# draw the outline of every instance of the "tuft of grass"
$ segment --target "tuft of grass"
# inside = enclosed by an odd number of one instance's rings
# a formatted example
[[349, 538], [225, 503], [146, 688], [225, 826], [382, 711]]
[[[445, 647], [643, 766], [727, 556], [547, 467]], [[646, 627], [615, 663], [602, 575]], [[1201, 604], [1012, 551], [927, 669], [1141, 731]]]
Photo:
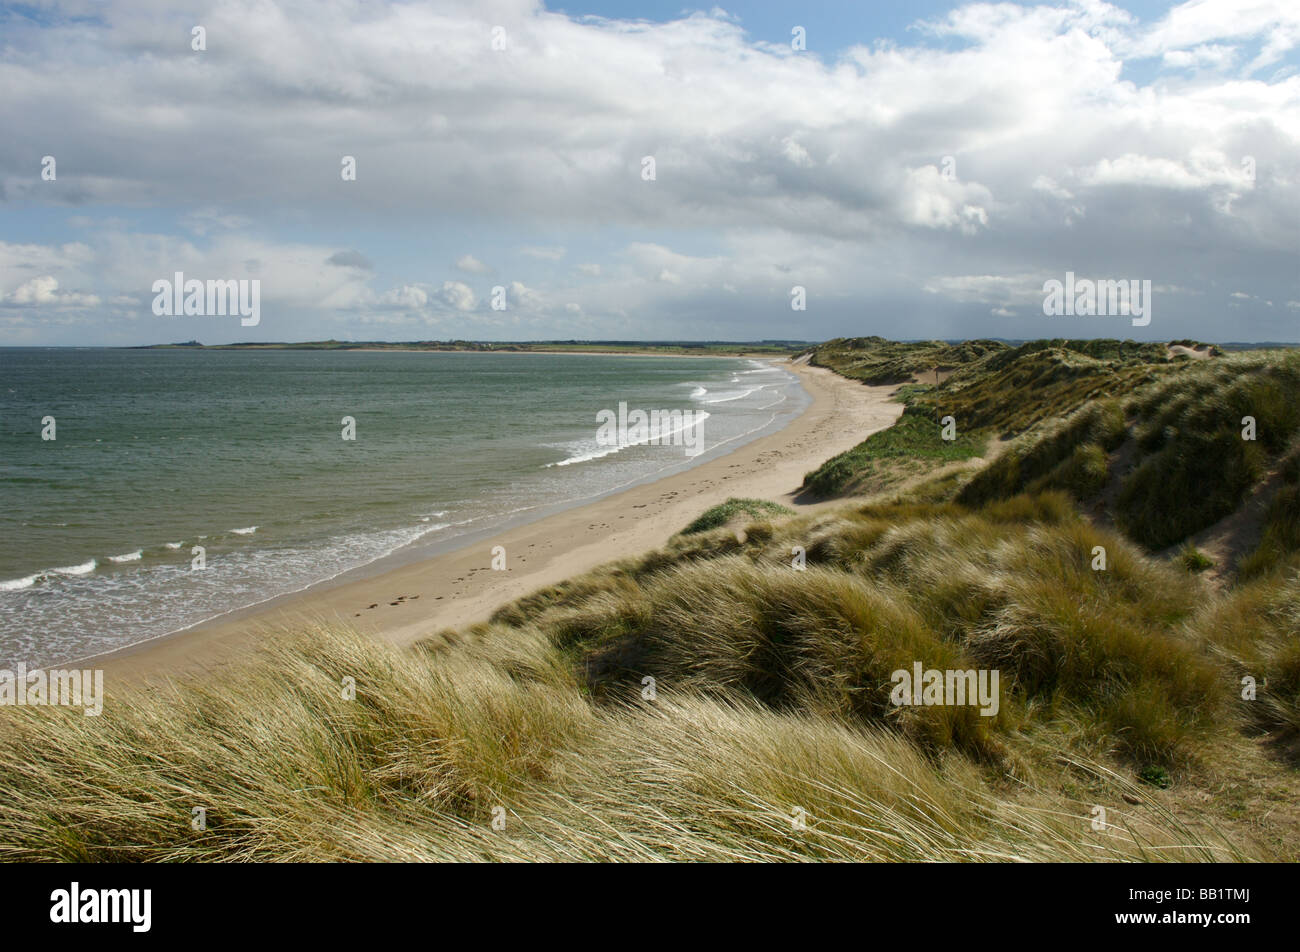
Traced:
[[1177, 562], [1190, 572], [1201, 572], [1213, 567], [1214, 563], [1210, 558], [1189, 543], [1180, 551]]
[[704, 512], [680, 532], [685, 536], [708, 531], [725, 525], [735, 517], [742, 514], [754, 519], [763, 519], [778, 515], [790, 515], [794, 512], [787, 507], [767, 500], [747, 498], [730, 498], [724, 502], [712, 507]]
[[1142, 782], [1161, 789], [1167, 789], [1172, 785], [1172, 781], [1167, 770], [1163, 767], [1158, 765], [1148, 765], [1141, 770], [1138, 775]]
[[[684, 541], [604, 576], [602, 589], [525, 617], [571, 651], [593, 698], [631, 700], [647, 676], [696, 692], [759, 701], [774, 708], [896, 729], [927, 751], [955, 748], [982, 762], [1002, 758], [1008, 734], [1036, 709], [1060, 710], [1130, 759], [1176, 764], [1191, 761], [1228, 703], [1220, 686], [1224, 674], [1182, 630], [1197, 599], [1190, 577], [1144, 557], [1122, 538], [1081, 521], [1063, 493], [1018, 497], [975, 512], [955, 504], [874, 504], [772, 524], [772, 534], [716, 549]], [[890, 675], [917, 662], [939, 669], [995, 668], [1002, 672], [1004, 698], [997, 718], [946, 709], [898, 709], [889, 704]], [[1105, 572], [1090, 567], [1098, 545], [1109, 555]], [[798, 571], [789, 554], [799, 548], [806, 553], [806, 568]], [[590, 618], [575, 641], [573, 613]]]
[[1226, 661], [1230, 671], [1230, 690], [1237, 710], [1247, 723], [1290, 744], [1300, 733], [1300, 643], [1295, 634], [1300, 628], [1300, 572], [1294, 564], [1240, 586], [1227, 598], [1210, 604], [1193, 630], [1209, 650]]
[[[539, 633], [483, 627], [470, 635], [401, 650], [340, 630], [319, 629], [277, 641], [254, 658], [207, 681], [116, 691], [99, 720], [65, 709], [5, 709], [0, 768], [0, 855], [7, 860], [86, 861], [784, 861], [813, 859], [886, 861], [1224, 859], [1241, 854], [1172, 818], [1134, 812], [1101, 837], [1088, 830], [1088, 803], [1026, 789], [1002, 790], [960, 757], [937, 764], [895, 731], [856, 729], [836, 721], [693, 693], [667, 685], [655, 703], [598, 706], [584, 699]], [[339, 688], [343, 676], [356, 678], [357, 698], [348, 701]], [[195, 806], [206, 809], [206, 830], [190, 826]], [[1128, 786], [1121, 781], [1108, 787], [1115, 801]]]

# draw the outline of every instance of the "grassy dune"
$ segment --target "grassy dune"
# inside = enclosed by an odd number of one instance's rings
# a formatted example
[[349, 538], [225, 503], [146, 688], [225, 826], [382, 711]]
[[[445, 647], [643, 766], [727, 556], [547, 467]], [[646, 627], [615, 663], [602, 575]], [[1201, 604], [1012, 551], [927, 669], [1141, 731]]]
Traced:
[[[387, 859], [528, 860], [1250, 860], [1300, 857], [1300, 800], [1295, 768], [1300, 722], [1300, 465], [1295, 454], [1300, 365], [1286, 353], [1188, 361], [1137, 344], [879, 345], [831, 347], [856, 356], [860, 378], [906, 383], [938, 355], [955, 365], [945, 380], [904, 390], [910, 410], [883, 441], [840, 464], [843, 480], [821, 486], [825, 496], [841, 490], [888, 452], [914, 465], [912, 481], [894, 493], [793, 513], [760, 500], [729, 500], [661, 548], [533, 593], [467, 630], [438, 632], [410, 650], [383, 646], [343, 630], [295, 632], [231, 669], [199, 681], [114, 693], [100, 719], [61, 709], [5, 709], [0, 744], [0, 843], [7, 858], [108, 860]], [[1002, 687], [995, 717], [970, 706], [900, 706], [891, 701], [892, 673], [920, 662], [929, 669], [998, 669]], [[923, 477], [950, 461], [932, 414], [944, 407], [982, 444], [1015, 429], [1020, 435], [987, 464]], [[1221, 527], [1253, 499], [1254, 515], [1226, 559]], [[1256, 416], [1259, 439], [1241, 441], [1241, 416]], [[206, 829], [192, 828], [193, 808], [206, 810]]]
[[[851, 512], [788, 522], [778, 534], [755, 524], [742, 545], [728, 529], [681, 539], [671, 549], [537, 593], [467, 632], [444, 634], [406, 652], [339, 631], [305, 632], [210, 680], [115, 697], [100, 720], [63, 710], [18, 710], [6, 718], [0, 837], [9, 858], [101, 860], [376, 859], [1232, 859], [1245, 855], [1210, 824], [1180, 819], [1118, 763], [1191, 763], [1214, 743], [1213, 731], [1127, 690], [1130, 672], [1180, 699], [1212, 697], [1218, 669], [1187, 636], [1144, 650], [1124, 630], [1082, 631], [1075, 649], [1115, 665], [1112, 679], [1090, 684], [1082, 668], [1036, 680], [991, 720], [964, 708], [890, 708], [887, 672], [916, 658], [943, 666], [999, 656], [1043, 615], [1070, 617], [1076, 605], [1040, 594], [1032, 609], [994, 611], [976, 639], [950, 640], [976, 589], [990, 609], [1011, 593], [969, 572], [932, 600], [908, 576], [948, 576], [953, 538], [1014, 528], [1019, 541], [996, 554], [1002, 572], [1068, 546], [1076, 525], [1058, 527], [1064, 536], [994, 519], [918, 511], [895, 530], [901, 512]], [[1103, 584], [1122, 594], [1153, 570], [1135, 557], [1106, 582], [1066, 569], [1083, 593]], [[801, 573], [785, 565], [783, 547], [795, 537], [809, 543], [810, 565]], [[1093, 806], [1106, 804], [1112, 829], [1091, 829]], [[206, 808], [207, 830], [190, 828], [194, 806]], [[344, 678], [356, 679], [356, 698], [344, 699]], [[505, 829], [492, 829], [493, 807], [501, 807]], [[1139, 739], [1125, 736], [1134, 721], [1147, 725]], [[1055, 739], [1067, 733], [1081, 739], [1067, 749]], [[1176, 614], [1171, 605], [1128, 610]], [[1094, 706], [1113, 693], [1113, 711]], [[1014, 584], [1040, 590], [1042, 578]]]

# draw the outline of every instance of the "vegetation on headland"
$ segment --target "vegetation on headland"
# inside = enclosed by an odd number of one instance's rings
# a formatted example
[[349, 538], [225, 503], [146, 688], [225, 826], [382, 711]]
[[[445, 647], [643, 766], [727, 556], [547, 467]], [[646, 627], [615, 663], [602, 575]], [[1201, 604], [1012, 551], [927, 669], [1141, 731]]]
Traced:
[[[9, 858], [81, 859], [1220, 860], [1300, 857], [1300, 420], [1300, 358], [1285, 351], [1192, 359], [1146, 345], [1054, 341], [967, 348], [936, 384], [924, 362], [952, 345], [827, 346], [822, 363], [856, 351], [858, 377], [898, 385], [909, 412], [856, 458], [838, 487], [869, 486], [865, 468], [895, 459], [915, 466], [886, 496], [847, 499], [791, 515], [754, 500], [730, 500], [661, 548], [532, 593], [466, 630], [434, 633], [412, 649], [395, 649], [340, 630], [303, 631], [200, 681], [114, 692], [100, 719], [51, 708], [6, 709], [0, 739], [0, 851]], [[894, 671], [925, 668], [999, 671], [999, 705], [991, 717], [970, 706], [894, 704]], [[947, 415], [985, 461], [945, 457], [939, 420]], [[206, 830], [192, 829], [193, 808], [206, 810]]]
[[[908, 407], [894, 429], [875, 434], [858, 446], [826, 462], [805, 481], [806, 488], [820, 496], [881, 491], [897, 483], [900, 477], [915, 477], [944, 464], [981, 455], [990, 441], [1010, 439], [1048, 420], [1054, 420], [1108, 394], [1124, 393], [1186, 367], [1192, 360], [1172, 353], [1171, 346], [1106, 340], [1042, 340], [1013, 345], [996, 341], [898, 343], [876, 338], [831, 341], [813, 350], [810, 362], [865, 383], [899, 385], [898, 396]], [[941, 421], [951, 417], [950, 439], [944, 439]], [[1206, 346], [1188, 341], [1175, 343], [1192, 350]], [[892, 460], [882, 467], [882, 457]]]

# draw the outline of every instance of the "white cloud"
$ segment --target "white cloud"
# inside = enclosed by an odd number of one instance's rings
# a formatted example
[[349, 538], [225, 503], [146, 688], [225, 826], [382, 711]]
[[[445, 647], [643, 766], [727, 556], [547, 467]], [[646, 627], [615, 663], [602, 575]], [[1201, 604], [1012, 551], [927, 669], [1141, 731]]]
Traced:
[[1225, 153], [1196, 150], [1180, 161], [1167, 158], [1127, 153], [1115, 159], [1103, 159], [1082, 177], [1086, 185], [1119, 185], [1192, 190], [1223, 186], [1240, 190], [1248, 189], [1251, 184], [1242, 171], [1239, 164], [1234, 164]]
[[1176, 68], [1192, 68], [1207, 67], [1218, 70], [1226, 69], [1232, 65], [1237, 58], [1238, 50], [1235, 46], [1216, 44], [1206, 44], [1187, 50], [1169, 50], [1163, 53], [1162, 58], [1165, 65]]
[[20, 306], [43, 306], [48, 305], [66, 307], [92, 307], [100, 304], [100, 298], [93, 294], [86, 294], [75, 292], [60, 292], [57, 278], [49, 275], [45, 275], [27, 280], [4, 299], [8, 304]]
[[544, 303], [544, 296], [535, 289], [527, 287], [522, 282], [512, 281], [509, 286], [507, 300], [509, 306], [520, 307], [534, 309], [541, 307]]
[[379, 297], [380, 306], [411, 310], [423, 308], [428, 304], [429, 297], [425, 289], [412, 285], [405, 285], [389, 290]]
[[[25, 142], [59, 141], [59, 179], [41, 183], [21, 151], [0, 153], [0, 195], [51, 220], [65, 214], [82, 242], [34, 244], [9, 224], [0, 251], [0, 292], [34, 301], [45, 293], [138, 314], [153, 279], [171, 274], [262, 278], [268, 335], [285, 313], [398, 320], [474, 314], [473, 321], [574, 320], [571, 302], [594, 327], [720, 336], [725, 327], [753, 328], [755, 313], [788, 322], [776, 304], [799, 282], [815, 301], [796, 332], [816, 337], [864, 330], [861, 314], [916, 313], [915, 332], [960, 336], [959, 316], [1000, 317], [1026, 300], [1014, 282], [1027, 278], [1035, 298], [1045, 274], [1143, 275], [1202, 294], [1209, 276], [1275, 300], [1293, 299], [1300, 182], [1300, 75], [1279, 59], [1295, 55], [1300, 9], [1294, 2], [1191, 0], [1147, 24], [1106, 3], [966, 4], [890, 43], [863, 42], [840, 55], [792, 55], [787, 44], [755, 44], [731, 17], [698, 13], [665, 23], [570, 18], [531, 0], [449, 1], [435, 5], [289, 0], [212, 7], [205, 26], [223, 41], [198, 69], [172, 18], [147, 5], [110, 0], [94, 16], [9, 20], [0, 58], [0, 126]], [[487, 311], [471, 288], [421, 264], [394, 264], [393, 247], [353, 226], [380, 219], [397, 235], [466, 234], [488, 261], [514, 251], [527, 259], [508, 317]], [[452, 246], [437, 253], [467, 275], [490, 273], [483, 261]], [[510, 51], [487, 56], [484, 38], [494, 23], [509, 23]], [[640, 156], [657, 156], [657, 182], [640, 181]], [[358, 157], [357, 182], [339, 179], [341, 155]], [[133, 224], [110, 220], [126, 208], [146, 209]], [[941, 174], [944, 156], [957, 157], [955, 178]], [[559, 271], [571, 248], [588, 260]], [[212, 129], [222, 131], [200, 150], [192, 142]], [[1207, 302], [1197, 320], [1217, 321]], [[178, 234], [156, 233], [162, 219]]]
[[553, 247], [526, 246], [520, 249], [520, 253], [533, 258], [549, 261], [558, 261], [564, 258], [566, 254], [566, 248], [557, 246]]
[[482, 274], [488, 273], [491, 269], [483, 263], [470, 254], [464, 254], [455, 263], [456, 268], [467, 273]]
[[[1194, 57], [1199, 51], [1231, 49], [1236, 45], [1216, 41], [1243, 41], [1256, 38], [1265, 40], [1260, 53], [1244, 70], [1248, 75], [1276, 62], [1285, 53], [1300, 44], [1300, 7], [1289, 0], [1192, 0], [1173, 7], [1163, 18], [1125, 47], [1131, 54], [1144, 56], [1163, 55], [1167, 61], [1171, 52], [1190, 51]], [[1220, 57], [1224, 54], [1200, 52], [1201, 56]]]
[[1045, 279], [1054, 275], [1017, 274], [1013, 275], [962, 275], [940, 276], [932, 278], [924, 284], [924, 290], [963, 303], [996, 304], [1002, 305], [1015, 304], [1041, 303], [1042, 297], [1041, 287]]
[[441, 301], [458, 311], [473, 311], [477, 303], [475, 295], [471, 288], [462, 282], [448, 280], [444, 282], [438, 296]]

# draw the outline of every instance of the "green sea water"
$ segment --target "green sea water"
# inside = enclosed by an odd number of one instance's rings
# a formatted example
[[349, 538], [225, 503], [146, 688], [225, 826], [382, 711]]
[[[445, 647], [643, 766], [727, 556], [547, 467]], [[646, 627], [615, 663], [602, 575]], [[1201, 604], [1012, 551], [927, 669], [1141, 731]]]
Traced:
[[[466, 353], [152, 350], [0, 348], [0, 663], [55, 664], [152, 638], [400, 554], [412, 555], [478, 531], [681, 469], [781, 425], [805, 407], [807, 398], [788, 370], [745, 359]], [[632, 407], [703, 412], [704, 455], [692, 461], [680, 446], [630, 445], [612, 449], [596, 444], [598, 411], [616, 409], [621, 400]], [[344, 439], [346, 417], [354, 421], [356, 439]]]

